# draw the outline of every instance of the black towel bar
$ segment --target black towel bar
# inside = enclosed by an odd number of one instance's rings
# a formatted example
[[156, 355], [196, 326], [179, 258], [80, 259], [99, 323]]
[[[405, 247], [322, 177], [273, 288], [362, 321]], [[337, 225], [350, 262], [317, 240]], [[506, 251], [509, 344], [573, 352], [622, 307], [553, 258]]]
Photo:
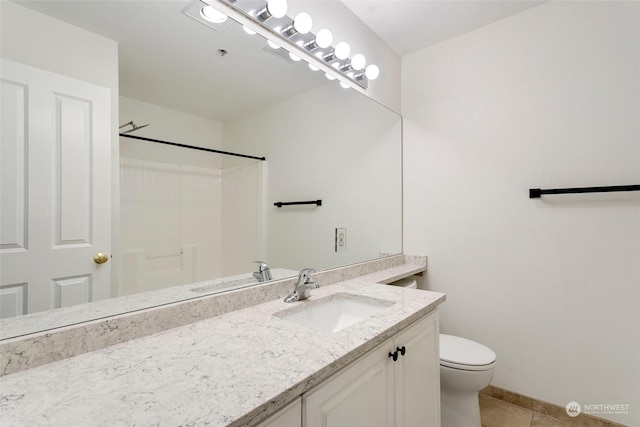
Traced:
[[279, 208], [283, 206], [296, 205], [312, 205], [321, 206], [322, 204], [322, 200], [316, 200], [312, 201], [308, 201], [288, 202], [277, 202], [273, 205]]
[[564, 194], [587, 193], [610, 192], [635, 191], [640, 191], [640, 185], [623, 185], [621, 186], [588, 187], [572, 188], [548, 189], [529, 189], [529, 198], [539, 198], [543, 195], [556, 194]]

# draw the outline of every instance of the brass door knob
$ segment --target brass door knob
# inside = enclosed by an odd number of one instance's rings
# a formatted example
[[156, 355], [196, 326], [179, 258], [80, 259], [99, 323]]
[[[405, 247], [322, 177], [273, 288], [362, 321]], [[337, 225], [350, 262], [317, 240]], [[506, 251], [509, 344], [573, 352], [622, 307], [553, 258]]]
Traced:
[[97, 253], [94, 257], [94, 262], [97, 264], [101, 264], [105, 263], [109, 260], [109, 256], [103, 253]]

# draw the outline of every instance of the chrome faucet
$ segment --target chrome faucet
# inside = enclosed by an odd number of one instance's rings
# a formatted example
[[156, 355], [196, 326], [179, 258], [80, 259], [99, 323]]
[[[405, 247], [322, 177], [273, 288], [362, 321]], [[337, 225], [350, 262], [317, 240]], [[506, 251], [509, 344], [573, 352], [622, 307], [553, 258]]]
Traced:
[[298, 276], [298, 281], [295, 286], [295, 288], [283, 301], [288, 303], [292, 302], [299, 301], [309, 298], [310, 294], [310, 290], [315, 288], [319, 288], [320, 285], [318, 283], [310, 281], [310, 275], [317, 271], [313, 269], [308, 268], [301, 270]]
[[263, 282], [272, 280], [272, 278], [269, 266], [264, 262], [260, 261], [255, 261], [253, 262], [258, 263], [258, 271], [254, 272], [253, 273], [253, 277], [259, 282]]

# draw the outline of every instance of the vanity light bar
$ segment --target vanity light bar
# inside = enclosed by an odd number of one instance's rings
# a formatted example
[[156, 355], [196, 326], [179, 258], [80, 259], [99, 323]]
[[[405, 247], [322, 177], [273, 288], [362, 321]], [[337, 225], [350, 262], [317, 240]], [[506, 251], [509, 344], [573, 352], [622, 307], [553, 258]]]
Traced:
[[300, 13], [293, 19], [286, 15], [287, 5], [286, 0], [267, 0], [264, 6], [258, 10], [255, 9], [255, 2], [245, 2], [241, 0], [201, 0], [205, 4], [214, 5], [246, 27], [248, 19], [253, 29], [268, 40], [272, 44], [278, 45], [290, 52], [290, 54], [309, 63], [311, 70], [319, 69], [338, 80], [342, 87], [349, 87], [354, 84], [363, 89], [367, 89], [369, 81], [377, 79], [380, 69], [374, 65], [369, 65], [365, 68], [366, 60], [363, 54], [355, 54], [350, 59], [351, 49], [347, 43], [341, 42], [332, 47], [333, 39], [331, 32], [326, 29], [319, 30], [317, 34], [311, 33], [312, 19], [307, 13]]

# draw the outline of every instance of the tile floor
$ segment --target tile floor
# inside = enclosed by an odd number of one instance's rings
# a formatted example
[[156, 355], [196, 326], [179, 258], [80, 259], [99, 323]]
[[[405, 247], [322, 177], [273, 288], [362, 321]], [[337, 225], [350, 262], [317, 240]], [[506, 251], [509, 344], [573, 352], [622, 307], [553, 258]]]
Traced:
[[568, 416], [563, 408], [533, 399], [495, 387], [490, 386], [480, 392], [480, 407], [482, 423], [482, 427], [624, 427], [624, 426], [594, 417], [581, 414], [574, 418]]

